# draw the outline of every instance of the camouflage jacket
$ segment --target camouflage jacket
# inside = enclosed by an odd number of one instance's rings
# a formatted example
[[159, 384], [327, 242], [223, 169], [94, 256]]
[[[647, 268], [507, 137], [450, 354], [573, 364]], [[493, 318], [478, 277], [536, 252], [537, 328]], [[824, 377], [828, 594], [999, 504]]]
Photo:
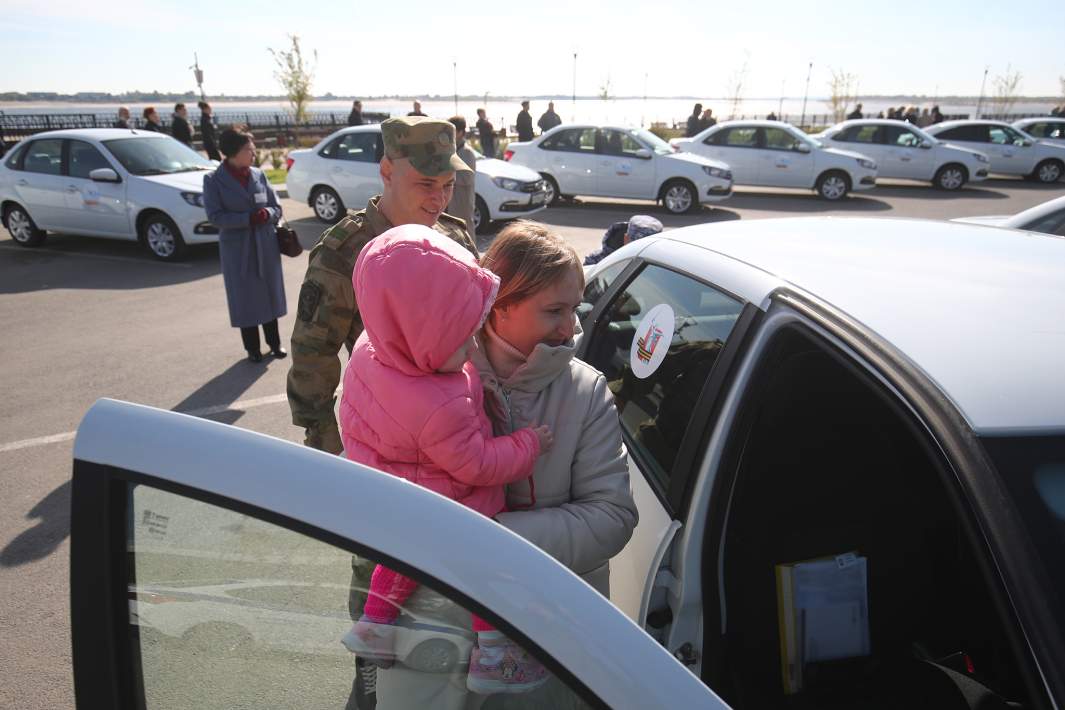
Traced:
[[[292, 362], [287, 381], [287, 392], [293, 423], [308, 430], [306, 443], [321, 448], [338, 448], [340, 439], [334, 409], [336, 392], [341, 376], [340, 348], [345, 344], [350, 352], [363, 327], [354, 295], [352, 276], [358, 255], [367, 243], [393, 226], [377, 208], [379, 196], [371, 199], [364, 211], [352, 212], [325, 232], [310, 253], [308, 267], [298, 298], [297, 316], [291, 339]], [[463, 220], [444, 214], [432, 228], [465, 247], [477, 257], [476, 245], [467, 232]]]

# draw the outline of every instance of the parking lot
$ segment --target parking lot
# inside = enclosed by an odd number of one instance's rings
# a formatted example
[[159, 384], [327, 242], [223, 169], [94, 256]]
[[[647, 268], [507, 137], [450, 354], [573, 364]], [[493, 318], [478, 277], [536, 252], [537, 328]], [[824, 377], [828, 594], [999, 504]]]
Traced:
[[[5, 324], [0, 415], [0, 589], [5, 599], [0, 611], [0, 676], [9, 680], [0, 690], [0, 707], [72, 708], [67, 576], [71, 448], [78, 421], [96, 398], [111, 397], [207, 417], [296, 442], [302, 433], [290, 423], [284, 391], [289, 361], [246, 362], [238, 333], [229, 326], [216, 246], [193, 248], [188, 260], [172, 264], [155, 261], [137, 244], [51, 234], [41, 249], [20, 248], [0, 229], [0, 320]], [[831, 204], [809, 191], [741, 189], [716, 208], [674, 217], [648, 202], [587, 200], [550, 207], [536, 217], [552, 225], [583, 254], [595, 250], [606, 227], [641, 211], [655, 215], [670, 229], [697, 223], [779, 217], [841, 215], [905, 219], [1011, 214], [1061, 195], [1065, 185], [1044, 186], [1013, 179], [992, 179], [950, 194], [923, 184], [885, 181], [874, 190]], [[324, 228], [307, 206], [283, 198], [282, 207], [305, 247], [311, 247]], [[280, 322], [286, 342], [307, 257], [283, 260], [289, 315]], [[919, 223], [898, 222], [898, 230], [920, 230]], [[481, 247], [490, 243], [494, 231], [479, 236]]]

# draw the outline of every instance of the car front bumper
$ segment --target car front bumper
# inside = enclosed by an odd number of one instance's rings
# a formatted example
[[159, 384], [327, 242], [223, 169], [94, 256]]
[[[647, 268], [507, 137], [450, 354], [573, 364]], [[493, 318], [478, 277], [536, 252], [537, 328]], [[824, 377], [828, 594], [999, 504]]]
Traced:
[[855, 173], [852, 185], [852, 191], [858, 191], [871, 189], [876, 186], [877, 173], [872, 171], [864, 171]]
[[491, 220], [511, 219], [536, 213], [543, 210], [546, 206], [546, 192], [527, 193], [498, 189], [493, 189], [490, 193], [481, 195], [489, 209]]
[[701, 203], [722, 201], [730, 197], [732, 193], [732, 182], [723, 180], [711, 180], [706, 181], [699, 185], [700, 201]]

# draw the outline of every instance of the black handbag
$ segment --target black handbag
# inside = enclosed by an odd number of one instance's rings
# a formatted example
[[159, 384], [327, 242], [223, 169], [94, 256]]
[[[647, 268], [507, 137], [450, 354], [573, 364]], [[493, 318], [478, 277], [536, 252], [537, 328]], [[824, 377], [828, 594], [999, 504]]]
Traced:
[[291, 257], [297, 257], [304, 251], [298, 239], [296, 232], [285, 223], [279, 223], [276, 228], [276, 233], [280, 252], [285, 255]]

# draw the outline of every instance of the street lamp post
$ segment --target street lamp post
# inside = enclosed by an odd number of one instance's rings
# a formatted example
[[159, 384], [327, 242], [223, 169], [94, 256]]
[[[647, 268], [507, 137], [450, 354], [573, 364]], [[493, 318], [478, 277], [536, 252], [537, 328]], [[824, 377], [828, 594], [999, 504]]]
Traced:
[[192, 69], [197, 83], [202, 101], [206, 101], [205, 95], [202, 86], [204, 75], [203, 71], [198, 67], [198, 54], [194, 52], [194, 65], [189, 69]]
[[989, 70], [989, 66], [985, 66], [981, 88], [977, 106], [976, 111], [975, 119], [979, 119], [986, 84], [986, 80]]
[[806, 111], [808, 95], [810, 79], [812, 71], [812, 60], [808, 67], [808, 74], [805, 87], [802, 111], [802, 116], [798, 127], [801, 131], [805, 120], [805, 111]]
[[571, 122], [576, 122], [576, 74], [577, 52], [573, 52], [573, 72], [572, 95], [572, 103]]

